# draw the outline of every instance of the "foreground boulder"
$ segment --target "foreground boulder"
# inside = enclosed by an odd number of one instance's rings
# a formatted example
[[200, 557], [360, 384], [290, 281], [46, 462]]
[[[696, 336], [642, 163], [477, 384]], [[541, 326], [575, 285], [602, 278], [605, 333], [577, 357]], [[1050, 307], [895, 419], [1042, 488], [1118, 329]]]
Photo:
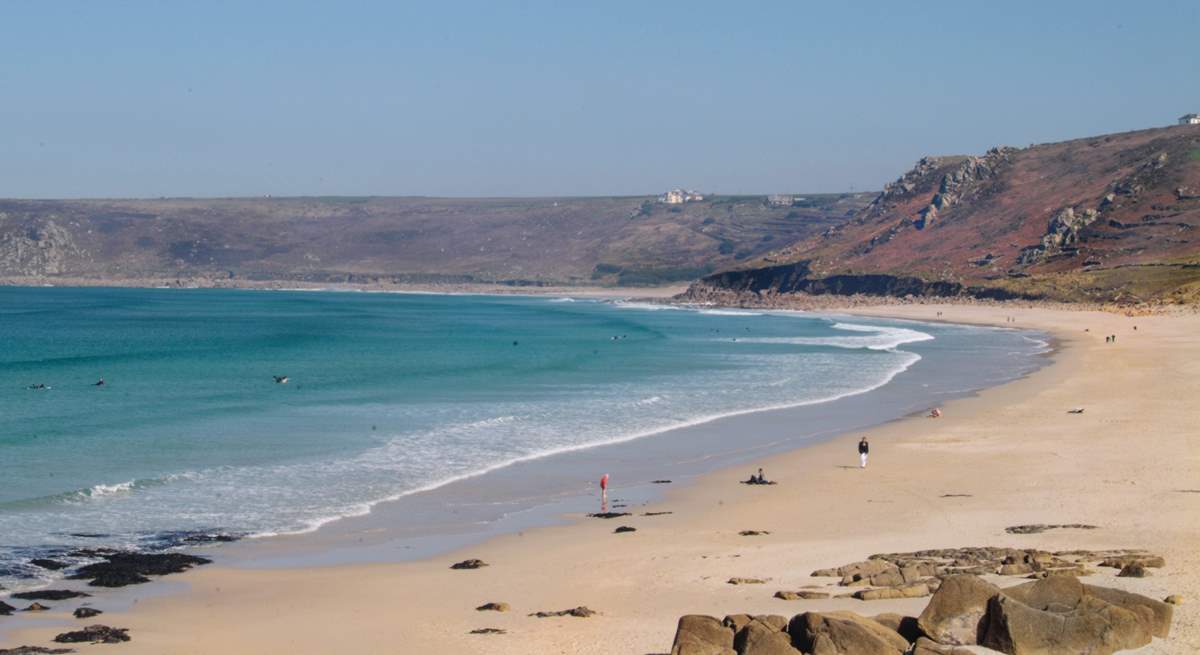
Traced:
[[109, 644], [130, 641], [127, 629], [117, 628], [101, 625], [93, 625], [80, 630], [59, 634], [53, 640], [59, 643], [102, 643]]
[[735, 635], [734, 644], [735, 651], [741, 655], [797, 655], [798, 651], [792, 646], [792, 638], [785, 630], [788, 621], [782, 617], [756, 617], [752, 620]]
[[938, 643], [953, 645], [973, 645], [979, 643], [984, 617], [987, 611], [989, 600], [1000, 593], [999, 588], [973, 575], [961, 574], [946, 578], [918, 618], [918, 625], [925, 634]]
[[1146, 627], [1134, 613], [1092, 597], [1081, 596], [1079, 604], [1065, 612], [1036, 609], [1002, 593], [989, 600], [986, 630], [980, 645], [1015, 655], [1050, 655], [1058, 653], [1086, 653], [1090, 655], [1106, 655], [1121, 650], [1138, 648], [1151, 642], [1151, 636]]
[[713, 617], [698, 615], [685, 615], [679, 620], [672, 648], [671, 655], [736, 655], [734, 648], [734, 630]]
[[848, 612], [809, 612], [794, 617], [787, 627], [793, 642], [802, 652], [820, 655], [902, 655], [908, 651], [909, 643], [896, 632], [873, 620]]

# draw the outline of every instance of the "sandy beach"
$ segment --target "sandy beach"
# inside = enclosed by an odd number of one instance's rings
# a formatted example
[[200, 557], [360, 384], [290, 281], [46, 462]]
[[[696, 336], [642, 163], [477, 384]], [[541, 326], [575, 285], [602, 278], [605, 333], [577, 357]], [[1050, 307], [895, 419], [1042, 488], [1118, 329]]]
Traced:
[[[109, 611], [102, 623], [130, 629], [131, 643], [80, 647], [80, 653], [666, 653], [678, 618], [682, 614], [765, 613], [791, 615], [813, 609], [849, 609], [865, 615], [919, 612], [928, 599], [865, 601], [849, 599], [785, 601], [771, 597], [778, 590], [830, 582], [810, 577], [811, 571], [861, 560], [874, 553], [969, 546], [1069, 549], [1143, 548], [1164, 557], [1167, 565], [1145, 578], [1115, 578], [1115, 569], [1103, 568], [1085, 581], [1158, 597], [1181, 594], [1171, 635], [1138, 652], [1187, 653], [1200, 651], [1200, 430], [1200, 315], [1127, 316], [1105, 312], [1001, 306], [893, 305], [854, 308], [854, 313], [1006, 326], [1041, 329], [1057, 337], [1055, 363], [1023, 379], [945, 405], [942, 419], [911, 416], [871, 430], [870, 468], [858, 469], [855, 433], [758, 462], [778, 485], [758, 487], [739, 484], [753, 467], [720, 471], [669, 492], [664, 500], [612, 521], [582, 517], [568, 525], [530, 530], [420, 562], [263, 571], [210, 565], [169, 579], [188, 587], [181, 593], [157, 594], [132, 588], [120, 593], [145, 594], [129, 611]], [[0, 646], [48, 645], [61, 624], [17, 631]], [[1097, 529], [1008, 534], [1005, 527], [1034, 523], [1095, 525]], [[578, 607], [595, 609], [595, 617], [533, 618], [529, 613]], [[476, 570], [450, 570], [452, 562], [479, 557], [490, 565]], [[474, 608], [489, 601], [509, 603], [510, 612], [480, 612]], [[770, 579], [762, 585], [727, 585], [730, 577]], [[475, 635], [471, 629], [502, 628], [506, 634]], [[740, 536], [742, 530], [768, 531], [759, 536]], [[637, 531], [614, 535], [621, 524]]]

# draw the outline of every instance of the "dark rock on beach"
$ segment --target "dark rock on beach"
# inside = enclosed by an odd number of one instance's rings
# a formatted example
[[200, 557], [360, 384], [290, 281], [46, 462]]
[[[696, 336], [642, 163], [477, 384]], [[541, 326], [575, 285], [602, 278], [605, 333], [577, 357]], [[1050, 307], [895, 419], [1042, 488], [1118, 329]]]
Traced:
[[654, 480], [653, 479], [652, 484], [669, 484], [673, 481], [665, 479], [660, 479], [662, 480]]
[[581, 618], [589, 618], [597, 613], [586, 606], [581, 606], [565, 610], [555, 611], [541, 611], [530, 614], [529, 616], [539, 618], [545, 618], [565, 616], [571, 616]]
[[609, 519], [621, 517], [631, 515], [627, 512], [603, 512], [599, 513], [590, 513], [586, 516], [594, 518]]
[[211, 559], [178, 553], [163, 553], [153, 554], [126, 552], [115, 552], [104, 555], [106, 561], [90, 564], [82, 567], [68, 578], [90, 580], [89, 585], [100, 587], [118, 587], [149, 582], [149, 575], [158, 576], [182, 572], [198, 565], [209, 564]]
[[57, 571], [68, 567], [69, 564], [52, 559], [40, 558], [30, 560], [30, 564], [44, 569]]
[[84, 592], [69, 590], [52, 590], [51, 589], [34, 591], [13, 593], [11, 597], [23, 600], [47, 600], [56, 601], [82, 597], [90, 597], [91, 595]]
[[80, 630], [63, 633], [56, 636], [53, 641], [60, 643], [91, 643], [96, 644], [101, 643], [110, 644], [130, 641], [128, 634], [128, 629], [117, 628], [101, 625], [93, 625]]
[[738, 533], [741, 536], [756, 536], [767, 535], [772, 534], [768, 531], [750, 530], [744, 530]]
[[475, 608], [478, 611], [491, 611], [506, 612], [510, 610], [510, 604], [503, 602], [489, 602]]
[[15, 607], [4, 602], [0, 600], [0, 615], [7, 616], [12, 614], [12, 612], [17, 611]]
[[34, 602], [27, 607], [20, 611], [27, 612], [37, 612], [46, 611], [52, 608], [51, 607], [40, 604], [42, 603]]
[[1005, 529], [1008, 534], [1036, 534], [1055, 529], [1078, 529], [1089, 530], [1096, 529], [1097, 526], [1085, 524], [1034, 524], [1028, 525], [1011, 526]]
[[487, 562], [477, 559], [467, 559], [454, 564], [449, 568], [456, 570], [473, 570], [488, 566]]
[[80, 619], [91, 618], [99, 615], [103, 613], [101, 610], [89, 607], [81, 607], [74, 610], [73, 614], [75, 618]]
[[506, 630], [497, 628], [492, 628], [480, 628], [471, 630], [468, 634], [478, 634], [482, 635], [499, 634], [506, 634]]
[[618, 534], [623, 533], [636, 532], [636, 528], [629, 526], [618, 526], [613, 532]]
[[10, 649], [0, 649], [0, 655], [59, 655], [76, 652], [72, 649], [64, 648], [57, 648], [53, 649], [37, 646], [29, 646], [25, 645]]
[[669, 515], [674, 513], [671, 511], [656, 511], [652, 512], [646, 512], [641, 515], [645, 516], [654, 516]]

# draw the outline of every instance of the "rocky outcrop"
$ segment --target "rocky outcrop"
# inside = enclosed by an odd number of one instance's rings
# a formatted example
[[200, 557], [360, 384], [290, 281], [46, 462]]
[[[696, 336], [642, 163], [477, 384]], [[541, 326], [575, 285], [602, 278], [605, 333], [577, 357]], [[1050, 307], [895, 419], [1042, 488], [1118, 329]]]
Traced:
[[918, 618], [886, 613], [870, 619], [850, 612], [808, 612], [794, 616], [790, 621], [775, 615], [727, 615], [722, 622], [713, 617], [691, 615], [680, 618], [671, 654], [676, 655], [843, 655], [965, 655], [978, 645], [1010, 655], [1055, 655], [1063, 652], [1103, 655], [1144, 646], [1154, 637], [1167, 638], [1172, 620], [1172, 605], [1125, 591], [1082, 584], [1075, 576], [1052, 576], [1002, 589], [971, 574], [951, 575], [945, 579]]
[[680, 617], [670, 655], [737, 655], [734, 646], [735, 630], [714, 617], [698, 615], [688, 615]]
[[211, 563], [211, 559], [179, 553], [105, 552], [99, 555], [104, 557], [106, 561], [90, 564], [80, 568], [68, 579], [89, 580], [89, 586], [106, 587], [118, 587], [149, 582], [148, 576], [159, 576], [183, 572], [195, 566]]
[[52, 219], [18, 223], [7, 219], [5, 213], [0, 213], [0, 275], [31, 277], [59, 275], [71, 272], [86, 255], [85, 251], [77, 244], [71, 232]]
[[489, 602], [475, 608], [478, 611], [488, 611], [507, 612], [511, 609], [509, 604], [505, 602]]
[[64, 590], [45, 589], [34, 591], [13, 593], [10, 597], [25, 600], [47, 600], [56, 601], [82, 597], [89, 597], [90, 594], [83, 592], [71, 590]]
[[110, 644], [130, 641], [128, 634], [128, 629], [117, 628], [101, 625], [93, 625], [80, 630], [63, 633], [56, 636], [53, 641], [60, 643], [79, 643]]
[[487, 563], [479, 559], [468, 559], [452, 564], [450, 568], [454, 570], [473, 570], [488, 566]]
[[17, 608], [2, 601], [0, 601], [0, 616], [8, 616], [12, 614]]

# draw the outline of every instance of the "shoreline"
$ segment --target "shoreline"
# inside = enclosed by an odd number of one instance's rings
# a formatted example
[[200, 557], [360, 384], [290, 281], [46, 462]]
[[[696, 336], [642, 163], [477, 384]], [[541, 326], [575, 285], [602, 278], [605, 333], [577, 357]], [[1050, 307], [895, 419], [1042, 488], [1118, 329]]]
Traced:
[[[264, 593], [277, 601], [291, 597], [298, 588], [312, 590], [325, 586], [313, 587], [314, 582], [331, 583], [329, 576], [352, 578], [360, 581], [377, 577], [389, 578], [398, 584], [412, 577], [427, 584], [426, 590], [448, 584], [453, 587], [459, 579], [469, 583], [471, 579], [456, 576], [474, 576], [491, 580], [489, 586], [494, 586], [498, 578], [501, 588], [520, 586], [513, 583], [512, 576], [519, 574], [502, 572], [503, 565], [524, 565], [529, 574], [528, 550], [533, 550], [554, 555], [549, 559], [561, 563], [560, 550], [578, 554], [583, 540], [582, 552], [591, 553], [589, 542], [602, 539], [605, 544], [617, 539], [633, 540], [642, 537], [641, 533], [625, 536], [610, 535], [608, 522], [580, 518], [567, 525], [541, 528], [529, 532], [495, 538], [464, 551], [415, 562], [396, 564], [373, 564], [291, 570], [231, 570], [212, 566], [169, 579], [191, 584], [192, 592], [146, 602], [154, 607], [153, 612], [140, 608], [127, 616], [114, 613], [112, 624], [133, 627], [134, 641], [115, 649], [122, 652], [206, 652], [202, 650], [188, 650], [181, 634], [174, 634], [170, 627], [174, 623], [176, 631], [181, 628], [179, 621], [186, 621], [189, 614], [212, 604], [216, 593], [233, 605], [244, 606], [249, 599], [243, 594], [262, 599]], [[772, 497], [789, 486], [803, 486], [809, 481], [808, 476], [795, 477], [795, 472], [811, 469], [814, 461], [831, 462], [849, 458], [836, 453], [849, 448], [847, 442], [854, 439], [856, 435], [842, 435], [831, 440], [768, 457], [764, 463], [773, 478], [779, 479], [781, 486], [762, 489], [741, 488], [737, 485], [729, 486], [746, 470], [740, 466], [736, 472], [725, 467], [702, 477], [685, 488], [668, 490], [662, 499], [646, 509], [666, 508], [676, 514], [655, 519], [630, 518], [640, 529], [654, 531], [661, 527], [674, 528], [676, 533], [691, 534], [700, 526], [712, 529], [714, 521], [702, 509], [707, 507], [731, 505], [759, 517], [772, 514], [761, 510], [765, 500], [747, 495]], [[990, 387], [973, 396], [952, 401], [947, 405], [946, 418], [934, 424], [928, 420], [910, 416], [899, 418], [872, 429], [872, 434], [885, 434], [885, 444], [891, 436], [903, 436], [912, 430], [913, 423], [939, 430], [957, 422], [955, 417], [965, 408], [982, 405], [997, 409], [997, 401], [1025, 400], [1072, 377], [1068, 370], [1089, 364], [1082, 352], [1083, 347], [1098, 338], [1066, 333], [1061, 324], [1048, 331], [1057, 339], [1060, 348], [1053, 364], [1042, 368], [1030, 375], [997, 387]], [[505, 625], [534, 621], [533, 625], [523, 626], [529, 630], [514, 628], [509, 632], [522, 631], [521, 642], [528, 646], [530, 638], [550, 649], [562, 647], [561, 639], [578, 631], [584, 635], [591, 634], [596, 624], [605, 624], [626, 614], [606, 605], [603, 599], [587, 600], [597, 589], [610, 592], [611, 581], [591, 575], [584, 575], [586, 582], [579, 582], [580, 590], [571, 594], [587, 604], [602, 612], [602, 619], [585, 621], [570, 618], [551, 621], [532, 619], [515, 616], [503, 616]], [[443, 622], [434, 621], [436, 628], [418, 630], [417, 643], [423, 646], [449, 648], [455, 652], [517, 652], [517, 645], [511, 637], [500, 636], [491, 638], [468, 635], [458, 628], [468, 625], [502, 622], [489, 616], [480, 616], [468, 607], [454, 605], [441, 607], [449, 614]], [[810, 542], [812, 536], [793, 534], [777, 528], [773, 535], [753, 544], [739, 542], [745, 538], [722, 534], [701, 539], [702, 546], [656, 542], [654, 547], [634, 550], [617, 558], [630, 566], [645, 567], [644, 559], [673, 558], [690, 553], [697, 547], [722, 553], [725, 559], [751, 555], [745, 548], [759, 549], [761, 543], [779, 559], [779, 546]], [[752, 610], [751, 605], [763, 605], [769, 595], [760, 587], [752, 600], [734, 586], [731, 594], [724, 587], [701, 584], [701, 596], [711, 596], [706, 606], [689, 608], [718, 614]], [[675, 620], [664, 618], [676, 610], [656, 611], [656, 622], [654, 626], [638, 624], [638, 629], [633, 630], [629, 646], [642, 649], [661, 650], [668, 644]], [[920, 314], [932, 312], [934, 306], [916, 305], [904, 306], [888, 305], [872, 310], [851, 309], [849, 313], [905, 319], [932, 320]], [[247, 640], [213, 642], [211, 650], [255, 652], [255, 642], [259, 650], [270, 647], [268, 641], [255, 641], [258, 630], [253, 626], [242, 626], [238, 634]], [[472, 556], [480, 552], [488, 554], [483, 558], [495, 564], [479, 572], [445, 572], [449, 561], [461, 555]], [[942, 306], [950, 313], [1024, 313], [1028, 312], [1055, 313], [1050, 310], [996, 309], [971, 306]], [[790, 604], [775, 600], [765, 602], [775, 612], [788, 612], [820, 606], [816, 601]], [[541, 581], [535, 585], [537, 594], [548, 598], [565, 595], [561, 582]], [[892, 537], [906, 543], [926, 543], [932, 547], [956, 547], [970, 544], [964, 541], [930, 543], [914, 540], [912, 534], [893, 530]], [[397, 601], [406, 611], [429, 616], [428, 609], [434, 609], [442, 603], [434, 603], [434, 608], [420, 608], [419, 599], [392, 598], [392, 612]], [[840, 545], [834, 549], [839, 553], [847, 549], [843, 542], [860, 543], [861, 535], [843, 536], [835, 532], [825, 536]], [[814, 563], [812, 567], [837, 565], [868, 554], [856, 552], [856, 556], [846, 555], [837, 560], [822, 560]], [[39, 632], [21, 632], [13, 643], [42, 643], [34, 640]], [[1109, 314], [1087, 317], [1098, 322], [1124, 321], [1128, 319]], [[252, 580], [260, 581], [272, 589], [254, 593], [246, 583]], [[355, 599], [359, 596], [350, 589], [344, 589], [332, 595], [343, 600]], [[482, 598], [478, 601], [505, 600], [517, 605], [516, 591], [510, 591], [507, 598]], [[978, 315], [973, 318], [996, 326], [995, 316]], [[366, 633], [377, 636], [388, 626], [375, 624]], [[814, 469], [807, 472], [818, 478], [829, 478], [829, 472]], [[453, 588], [451, 596], [471, 595], [469, 590]], [[241, 591], [233, 596], [216, 590], [232, 587]], [[886, 603], [872, 603], [870, 607], [887, 612]], [[218, 625], [223, 625], [220, 611], [210, 617]], [[680, 586], [693, 590], [698, 581], [690, 580]], [[860, 601], [852, 601], [850, 607], [866, 612]], [[1046, 534], [1038, 538], [1052, 541], [1063, 535]], [[562, 609], [555, 607], [527, 607], [521, 601], [521, 609]], [[1159, 317], [1158, 322], [1181, 321], [1186, 319]], [[680, 590], [667, 583], [667, 593], [674, 594]], [[611, 649], [602, 647], [593, 651], [585, 649], [579, 652], [603, 652]], [[739, 605], [734, 600], [741, 597], [750, 604]], [[355, 586], [349, 579], [334, 584]], [[1022, 320], [1015, 327], [1025, 328], [1031, 326]], [[618, 643], [625, 644], [625, 635], [617, 635]], [[855, 492], [842, 488], [838, 496]], [[1141, 547], [1156, 548], [1154, 543], [1143, 543]], [[530, 540], [540, 543], [536, 548], [529, 546]], [[625, 603], [636, 602], [635, 598], [625, 597]], [[723, 605], [710, 604], [717, 599], [722, 599]], [[310, 652], [324, 652], [318, 647], [312, 647]], [[844, 468], [832, 475], [846, 475]], [[836, 606], [844, 601], [824, 603]], [[596, 643], [601, 646], [612, 646], [611, 641], [606, 644]], [[722, 558], [721, 554], [713, 554], [712, 558]], [[367, 647], [362, 652], [376, 652]], [[386, 597], [385, 590], [375, 589]], [[376, 616], [382, 623], [387, 624], [381, 616]], [[43, 642], [46, 629], [40, 633]], [[1065, 319], [1075, 319], [1079, 316], [1069, 316]], [[878, 550], [897, 550], [890, 547]], [[751, 529], [755, 525], [740, 526]], [[782, 476], [775, 471], [786, 471]], [[652, 641], [646, 637], [656, 635]]]

